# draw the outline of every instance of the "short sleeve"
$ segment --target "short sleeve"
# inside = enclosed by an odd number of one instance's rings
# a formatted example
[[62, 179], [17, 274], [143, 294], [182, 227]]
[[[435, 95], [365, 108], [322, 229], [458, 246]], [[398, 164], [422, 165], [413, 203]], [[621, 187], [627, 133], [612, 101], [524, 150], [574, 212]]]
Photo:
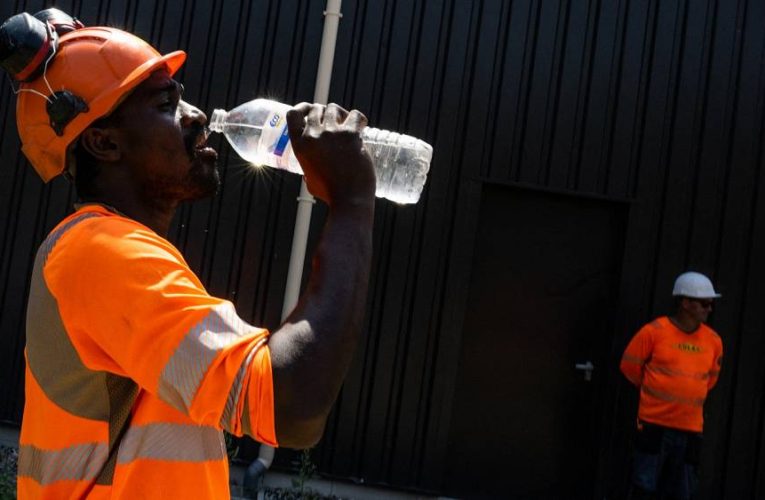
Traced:
[[620, 365], [620, 369], [627, 379], [635, 385], [641, 385], [643, 377], [643, 368], [645, 364], [650, 358], [653, 348], [653, 327], [649, 324], [641, 328], [630, 341], [623, 354]]
[[[173, 245], [149, 229], [131, 220], [115, 216], [93, 217], [73, 226], [51, 246], [44, 267], [45, 282], [58, 305], [62, 321], [71, 340], [85, 365], [94, 370], [103, 370], [130, 378], [143, 388], [200, 424], [217, 425], [230, 430], [242, 430], [243, 408], [252, 406], [251, 411], [270, 414], [255, 419], [273, 427], [272, 379], [267, 343], [268, 331], [248, 324], [239, 317], [231, 303], [210, 295]], [[275, 441], [273, 428], [250, 430], [268, 441]], [[257, 401], [247, 401], [256, 386]]]

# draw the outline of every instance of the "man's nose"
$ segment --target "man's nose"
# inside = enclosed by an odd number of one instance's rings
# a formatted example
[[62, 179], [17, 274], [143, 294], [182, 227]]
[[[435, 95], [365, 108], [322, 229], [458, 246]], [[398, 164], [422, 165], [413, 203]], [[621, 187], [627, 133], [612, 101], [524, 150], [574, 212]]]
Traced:
[[195, 121], [200, 125], [205, 125], [207, 122], [207, 115], [198, 108], [182, 100], [181, 100], [178, 107], [178, 111], [180, 114], [181, 125], [185, 128], [191, 126]]

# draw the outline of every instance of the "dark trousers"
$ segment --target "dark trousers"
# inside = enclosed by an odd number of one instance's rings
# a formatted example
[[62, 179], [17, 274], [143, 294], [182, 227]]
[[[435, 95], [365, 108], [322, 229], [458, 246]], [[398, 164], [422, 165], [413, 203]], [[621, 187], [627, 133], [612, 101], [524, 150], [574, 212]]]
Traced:
[[633, 489], [632, 496], [635, 500], [641, 498], [683, 500], [689, 500], [694, 497], [698, 482], [697, 473], [702, 441], [702, 434], [673, 429], [644, 422], [636, 434], [632, 481]]

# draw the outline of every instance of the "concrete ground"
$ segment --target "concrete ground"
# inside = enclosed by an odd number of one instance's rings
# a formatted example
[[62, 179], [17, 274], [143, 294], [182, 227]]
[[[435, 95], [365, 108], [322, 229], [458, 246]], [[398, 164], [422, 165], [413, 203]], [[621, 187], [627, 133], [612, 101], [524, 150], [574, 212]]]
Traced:
[[[390, 490], [321, 479], [313, 479], [306, 482], [306, 487], [321, 494], [328, 496], [334, 496], [345, 499], [362, 500], [423, 500], [427, 499], [440, 500], [448, 500], [444, 497], [434, 497], [411, 494]], [[274, 471], [268, 471], [265, 475], [263, 485], [268, 488], [291, 488], [294, 476]], [[241, 496], [241, 486], [246, 468], [236, 465], [231, 468], [231, 485], [232, 500], [245, 500]], [[0, 445], [11, 447], [18, 447], [19, 432], [16, 428], [0, 424]]]
[[[391, 490], [322, 479], [312, 479], [306, 482], [306, 488], [326, 496], [332, 496], [344, 499], [363, 500], [431, 500], [449, 500], [443, 497], [424, 496]], [[294, 476], [269, 470], [265, 475], [263, 485], [267, 488], [291, 488]], [[234, 466], [231, 471], [232, 493], [232, 500], [245, 500], [237, 495], [241, 494], [241, 487], [244, 471], [243, 467]], [[259, 494], [258, 499], [263, 498]]]

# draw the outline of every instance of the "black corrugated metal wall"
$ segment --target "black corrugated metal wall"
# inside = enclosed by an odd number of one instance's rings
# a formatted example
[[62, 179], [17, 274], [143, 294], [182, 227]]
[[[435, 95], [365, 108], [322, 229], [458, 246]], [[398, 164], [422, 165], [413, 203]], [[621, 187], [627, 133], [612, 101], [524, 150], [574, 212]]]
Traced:
[[[672, 279], [689, 266], [710, 274], [724, 295], [712, 323], [723, 335], [726, 353], [722, 378], [708, 407], [703, 491], [707, 498], [741, 498], [765, 496], [764, 410], [765, 378], [763, 326], [765, 225], [763, 161], [765, 86], [765, 4], [761, 0], [591, 1], [345, 0], [330, 95], [334, 101], [363, 110], [373, 124], [423, 137], [434, 145], [435, 155], [426, 193], [414, 208], [379, 202], [376, 223], [374, 272], [363, 341], [318, 455], [323, 473], [410, 488], [439, 490], [445, 463], [456, 371], [481, 187], [486, 183], [512, 184], [626, 201], [630, 207], [607, 406], [603, 419], [599, 493], [612, 496], [622, 487], [634, 394], [617, 376], [616, 359], [632, 332], [651, 317], [666, 311]], [[311, 100], [321, 35], [324, 1], [222, 1], [105, 0], [56, 2], [89, 24], [104, 23], [131, 29], [166, 51], [184, 47], [190, 56], [182, 75], [188, 100], [203, 108], [228, 107], [257, 95], [270, 95], [288, 102]], [[296, 178], [271, 172], [252, 173], [233, 155], [223, 157], [225, 183], [220, 197], [181, 209], [172, 237], [213, 293], [234, 299], [243, 318], [272, 327], [278, 324], [298, 187]], [[0, 419], [17, 422], [20, 417], [24, 301], [33, 252], [48, 230], [68, 212], [73, 194], [63, 181], [44, 187], [22, 159], [15, 131], [12, 90], [7, 83], [0, 88]], [[0, 5], [0, 18], [49, 6], [52, 2], [6, 1]], [[318, 209], [313, 228], [323, 217]]]

